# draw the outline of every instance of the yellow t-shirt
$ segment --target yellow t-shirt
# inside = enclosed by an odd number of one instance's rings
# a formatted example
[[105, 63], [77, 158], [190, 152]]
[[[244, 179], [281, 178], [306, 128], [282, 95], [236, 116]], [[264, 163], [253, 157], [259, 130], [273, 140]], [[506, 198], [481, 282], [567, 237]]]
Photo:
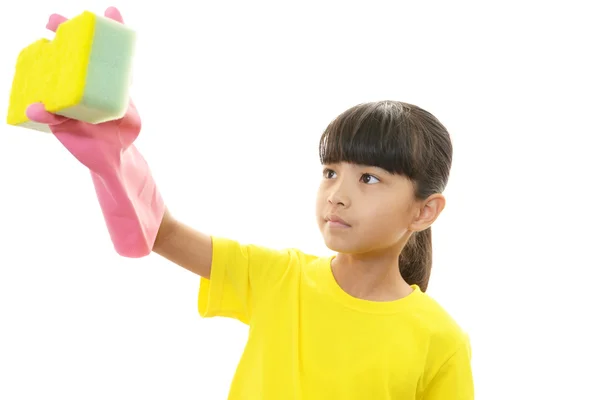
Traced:
[[431, 298], [415, 285], [411, 294], [400, 300], [385, 302], [367, 301], [350, 296], [338, 286], [331, 269], [331, 257], [316, 257], [294, 249], [275, 250], [253, 245], [242, 245], [235, 240], [213, 237], [213, 261], [210, 280], [201, 278], [198, 302], [201, 317], [230, 317], [249, 325], [249, 337], [230, 388], [229, 400], [343, 400], [473, 400], [474, 392], [470, 362], [471, 352], [468, 337], [445, 311]]

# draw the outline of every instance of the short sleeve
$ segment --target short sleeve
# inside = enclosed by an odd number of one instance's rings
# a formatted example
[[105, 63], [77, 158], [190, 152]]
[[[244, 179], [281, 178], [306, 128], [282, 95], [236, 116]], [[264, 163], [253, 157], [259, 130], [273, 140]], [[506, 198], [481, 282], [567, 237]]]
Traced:
[[213, 248], [211, 272], [210, 279], [201, 278], [198, 299], [198, 311], [202, 317], [213, 317], [217, 316], [233, 318], [248, 324], [252, 316], [253, 309], [259, 301], [265, 290], [273, 286], [288, 272], [296, 258], [295, 250], [277, 250], [255, 245], [243, 245], [234, 240], [212, 236]]
[[425, 390], [423, 400], [474, 400], [474, 385], [471, 364], [471, 346], [468, 338], [461, 344], [456, 352], [442, 365]]

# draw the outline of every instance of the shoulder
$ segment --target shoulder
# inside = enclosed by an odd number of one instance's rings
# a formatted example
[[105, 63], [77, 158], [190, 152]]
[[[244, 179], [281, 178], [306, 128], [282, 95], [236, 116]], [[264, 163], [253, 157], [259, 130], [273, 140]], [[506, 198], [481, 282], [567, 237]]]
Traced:
[[419, 330], [427, 338], [428, 344], [428, 352], [430, 357], [442, 361], [449, 359], [458, 351], [466, 351], [470, 353], [470, 342], [469, 335], [452, 315], [436, 300], [428, 294], [419, 291], [417, 294], [418, 299], [414, 308], [412, 315]]
[[307, 264], [318, 257], [296, 248], [280, 248], [254, 243], [247, 243], [226, 237], [212, 236], [213, 246], [213, 254], [217, 257], [222, 257], [229, 260], [236, 259], [240, 261], [261, 264], [274, 262], [279, 263]]
[[247, 243], [235, 239], [213, 236], [213, 248], [212, 267], [218, 273], [227, 271], [227, 275], [233, 277], [239, 277], [242, 281], [260, 285], [264, 282], [270, 286], [283, 279], [299, 274], [305, 266], [309, 265], [320, 257], [294, 247], [279, 247], [255, 243]]

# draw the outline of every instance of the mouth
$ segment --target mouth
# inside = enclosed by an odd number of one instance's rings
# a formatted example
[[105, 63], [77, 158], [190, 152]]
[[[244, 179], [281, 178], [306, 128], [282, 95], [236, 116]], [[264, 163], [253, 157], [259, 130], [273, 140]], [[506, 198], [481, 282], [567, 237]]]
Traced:
[[351, 225], [346, 222], [346, 221], [339, 217], [334, 215], [330, 215], [325, 218], [328, 224], [332, 227], [347, 228], [351, 227]]

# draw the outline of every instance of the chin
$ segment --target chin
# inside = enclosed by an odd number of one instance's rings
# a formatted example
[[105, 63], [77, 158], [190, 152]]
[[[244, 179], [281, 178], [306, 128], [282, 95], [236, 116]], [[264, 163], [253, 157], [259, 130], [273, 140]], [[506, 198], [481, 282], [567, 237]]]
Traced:
[[350, 254], [359, 252], [359, 250], [350, 240], [337, 237], [332, 237], [325, 234], [323, 236], [324, 242], [327, 248], [335, 252], [339, 253], [343, 253]]

